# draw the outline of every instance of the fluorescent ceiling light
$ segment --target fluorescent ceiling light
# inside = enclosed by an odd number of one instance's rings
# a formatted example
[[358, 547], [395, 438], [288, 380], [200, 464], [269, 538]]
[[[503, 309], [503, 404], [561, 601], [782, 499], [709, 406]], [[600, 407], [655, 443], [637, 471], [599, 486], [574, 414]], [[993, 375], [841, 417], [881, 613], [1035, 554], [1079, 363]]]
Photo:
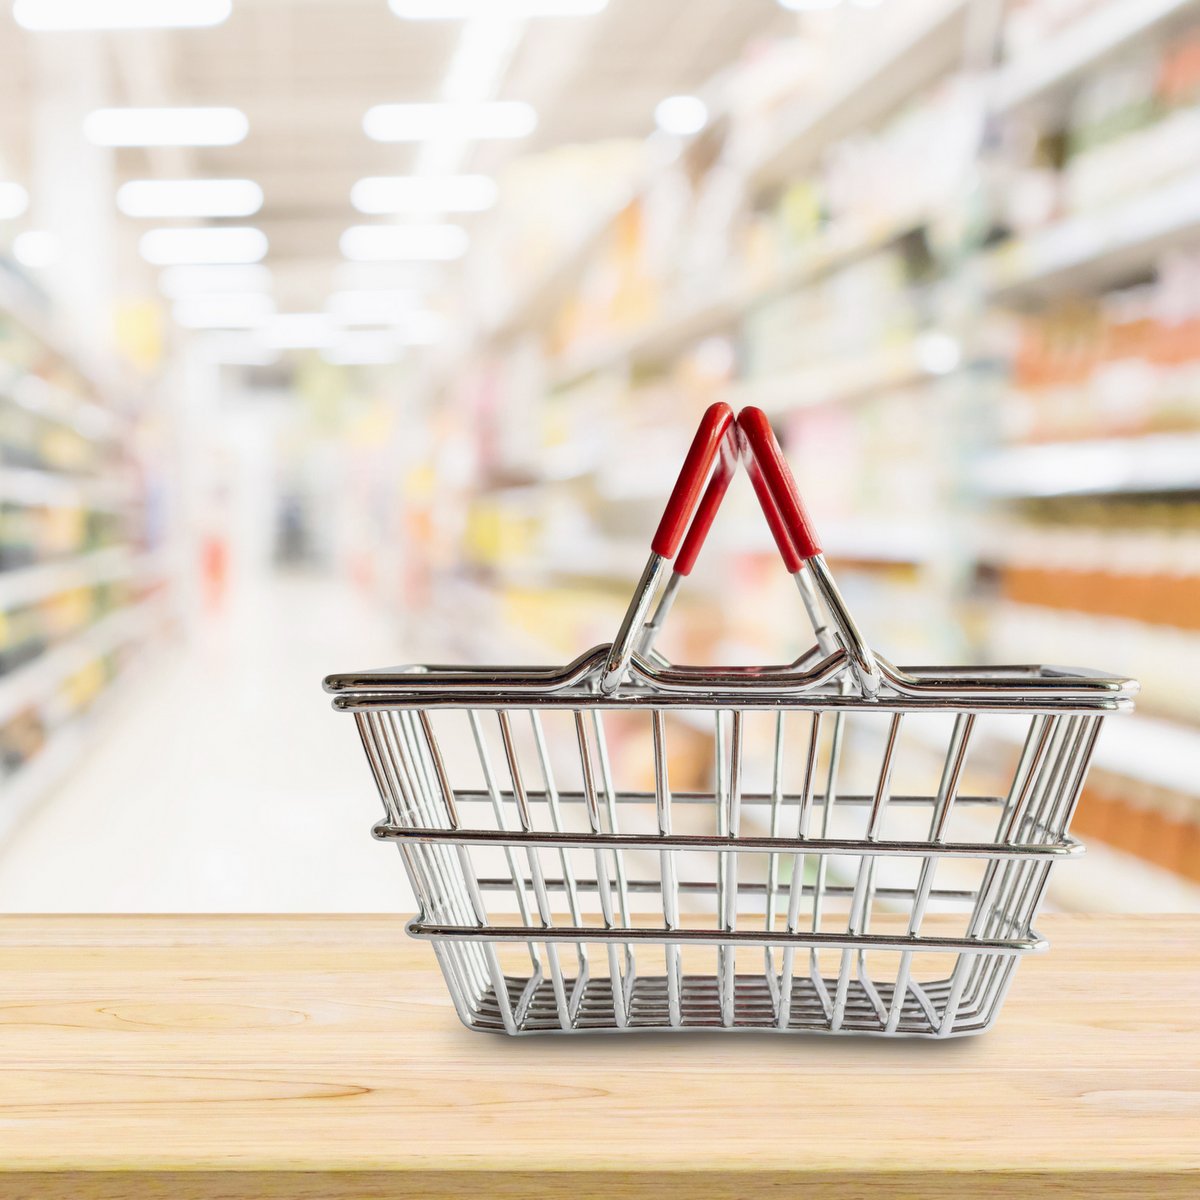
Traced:
[[84, 136], [93, 143], [104, 146], [221, 146], [237, 144], [246, 138], [249, 127], [248, 120], [239, 109], [228, 107], [179, 107], [175, 108], [106, 108], [95, 110], [84, 119]]
[[271, 297], [263, 293], [247, 292], [229, 294], [201, 293], [183, 297], [174, 304], [172, 314], [177, 324], [189, 329], [250, 329], [259, 327], [274, 314], [275, 306]]
[[15, 182], [0, 182], [0, 220], [9, 220], [17, 218], [24, 214], [29, 204], [29, 194], [25, 188]]
[[420, 299], [420, 293], [414, 289], [393, 289], [389, 290], [346, 290], [333, 293], [326, 302], [326, 310], [344, 325], [383, 325], [397, 322], [410, 314]]
[[17, 24], [28, 30], [43, 31], [201, 27], [220, 24], [228, 18], [232, 9], [231, 0], [15, 0], [12, 13]]
[[345, 366], [362, 365], [386, 365], [397, 361], [403, 356], [403, 349], [393, 333], [368, 333], [358, 332], [339, 336], [333, 343], [321, 350], [321, 357], [332, 364]]
[[411, 103], [378, 105], [368, 110], [363, 119], [363, 128], [368, 137], [381, 142], [424, 141], [443, 138], [478, 139], [508, 139], [528, 136], [537, 126], [537, 114], [531, 105], [517, 101], [489, 101], [468, 104], [435, 103]]
[[143, 235], [139, 243], [139, 251], [147, 261], [156, 265], [193, 264], [242, 264], [259, 262], [266, 254], [268, 249], [267, 237], [259, 230], [251, 227], [199, 227], [189, 228], [152, 230]]
[[273, 281], [271, 271], [263, 265], [228, 265], [196, 266], [184, 265], [167, 267], [159, 274], [159, 288], [165, 297], [174, 299], [199, 293], [221, 293], [270, 291]]
[[198, 179], [194, 180], [142, 180], [127, 182], [117, 192], [117, 207], [126, 215], [139, 218], [208, 217], [248, 217], [259, 211], [263, 202], [262, 189], [253, 181], [241, 179]]
[[679, 136], [692, 135], [702, 130], [708, 122], [708, 109], [704, 102], [697, 97], [688, 95], [676, 95], [664, 99], [655, 107], [655, 120], [659, 129], [666, 133]]
[[496, 201], [498, 190], [495, 181], [485, 175], [411, 176], [368, 177], [355, 182], [351, 192], [351, 203], [360, 212], [368, 214], [427, 212], [478, 212], [490, 208]]
[[12, 248], [14, 257], [24, 266], [34, 269], [46, 268], [61, 260], [63, 252], [61, 240], [54, 234], [47, 231], [30, 230], [19, 234], [13, 241]]
[[467, 233], [456, 224], [429, 224], [354, 226], [349, 228], [341, 235], [340, 246], [343, 256], [353, 261], [449, 261], [462, 257], [468, 246]]
[[318, 349], [330, 346], [337, 340], [339, 333], [332, 318], [327, 313], [289, 313], [276, 315], [262, 330], [260, 335], [264, 345], [277, 349]]
[[602, 11], [607, 5], [607, 0], [389, 0], [391, 10], [400, 18], [414, 20], [487, 18], [516, 20], [537, 17], [578, 16], [593, 15]]
[[438, 283], [441, 268], [435, 264], [425, 263], [373, 261], [369, 262], [342, 261], [333, 269], [332, 281], [332, 291], [427, 290]]
[[211, 362], [223, 365], [268, 366], [279, 360], [279, 352], [265, 346], [256, 335], [244, 333], [210, 333], [196, 338], [194, 343], [201, 358]]

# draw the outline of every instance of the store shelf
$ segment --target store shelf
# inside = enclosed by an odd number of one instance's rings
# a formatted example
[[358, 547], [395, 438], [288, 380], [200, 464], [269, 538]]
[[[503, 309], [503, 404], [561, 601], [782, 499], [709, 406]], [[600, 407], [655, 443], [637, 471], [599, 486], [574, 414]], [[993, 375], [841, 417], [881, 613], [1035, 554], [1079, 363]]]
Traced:
[[0, 501], [35, 506], [77, 506], [91, 510], [120, 511], [129, 507], [134, 501], [133, 490], [125, 480], [111, 477], [86, 478], [53, 471], [29, 468], [0, 467]]
[[901, 35], [879, 39], [825, 96], [797, 106], [797, 116], [756, 160], [748, 173], [750, 191], [761, 192], [803, 172], [830, 142], [881, 117], [924, 84], [952, 67], [962, 56], [970, 0], [931, 0]]
[[1004, 67], [996, 75], [991, 102], [995, 111], [1003, 112], [1045, 97], [1070, 86], [1105, 59], [1137, 39], [1152, 33], [1177, 16], [1199, 7], [1196, 0], [1112, 0], [1093, 13], [1072, 22], [1058, 34]]
[[1200, 433], [1186, 434], [1160, 434], [1134, 438], [1042, 444], [1009, 449], [985, 458], [976, 469], [975, 478], [982, 493], [999, 498], [1146, 493], [1200, 490]]
[[551, 375], [551, 388], [564, 390], [598, 371], [615, 369], [629, 363], [665, 361], [699, 338], [730, 328], [758, 306], [776, 296], [812, 284], [825, 275], [880, 250], [927, 222], [929, 213], [924, 210], [901, 215], [890, 221], [843, 219], [813, 239], [810, 245], [769, 274], [722, 288], [700, 288], [710, 298], [670, 308], [665, 315], [621, 337], [567, 355]]
[[69, 590], [110, 582], [148, 572], [153, 560], [133, 553], [126, 547], [115, 547], [61, 561], [0, 573], [0, 610], [6, 610]]
[[581, 230], [559, 254], [554, 255], [551, 269], [538, 276], [513, 302], [500, 318], [490, 325], [484, 332], [482, 340], [486, 343], [502, 341], [520, 331], [541, 326], [552, 314], [562, 296], [578, 278], [579, 274], [608, 234], [620, 213], [638, 194], [638, 186], [620, 190], [615, 198], [599, 206], [597, 215], [583, 225]]
[[1107, 207], [1101, 211], [1068, 218], [1031, 235], [1012, 240], [985, 254], [981, 261], [984, 288], [993, 299], [1104, 287], [1139, 269], [1148, 269], [1162, 250], [1186, 241], [1200, 244], [1200, 172], [1193, 172], [1136, 198]]
[[555, 390], [568, 389], [596, 372], [616, 369], [634, 362], [662, 361], [676, 354], [689, 342], [728, 326], [747, 308], [748, 302], [735, 292], [717, 292], [710, 300], [670, 313], [640, 329], [566, 355], [558, 366], [551, 369], [549, 386]]
[[1088, 913], [1125, 912], [1159, 913], [1168, 912], [1200, 912], [1200, 886], [1166, 869], [1093, 839], [1085, 839], [1086, 851], [1081, 858], [1065, 864], [1052, 876], [1048, 892], [1048, 906], [1056, 910]]
[[834, 560], [895, 565], [909, 564], [920, 566], [933, 561], [944, 549], [943, 541], [929, 523], [904, 523], [892, 520], [863, 518], [855, 520], [823, 522], [819, 531], [821, 545], [827, 557]]
[[119, 436], [123, 425], [121, 418], [114, 412], [35, 376], [12, 370], [0, 382], [0, 401], [6, 401], [74, 430], [87, 439], [100, 442], [110, 442]]
[[1138, 715], [1106, 721], [1093, 758], [1093, 765], [1123, 777], [1142, 781], [1185, 794], [1200, 796], [1200, 728]]
[[26, 708], [39, 706], [52, 697], [58, 687], [75, 672], [139, 636], [145, 626], [149, 607], [155, 601], [149, 600], [113, 611], [85, 629], [47, 651], [27, 664], [0, 678], [0, 724]]
[[799, 407], [845, 402], [893, 388], [907, 386], [938, 376], [922, 364], [918, 341], [912, 340], [863, 356], [841, 355], [827, 362], [772, 376], [736, 383], [728, 389], [728, 401], [735, 406], [756, 405], [770, 414], [780, 414]]
[[48, 744], [29, 762], [13, 775], [4, 779], [0, 804], [0, 842], [38, 800], [61, 782], [75, 764], [86, 743], [87, 716], [70, 722], [56, 733]]

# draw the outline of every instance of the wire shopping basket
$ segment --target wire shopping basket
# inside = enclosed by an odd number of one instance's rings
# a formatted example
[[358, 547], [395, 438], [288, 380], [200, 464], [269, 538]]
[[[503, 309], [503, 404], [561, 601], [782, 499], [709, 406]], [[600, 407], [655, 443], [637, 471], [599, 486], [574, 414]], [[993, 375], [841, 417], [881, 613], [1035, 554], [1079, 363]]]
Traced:
[[[981, 1033], [995, 1021], [1021, 955], [1045, 948], [1032, 926], [1053, 864], [1083, 849], [1066, 833], [1104, 715], [1130, 709], [1137, 684], [1095, 672], [1051, 667], [896, 668], [865, 644], [835, 584], [764, 413], [717, 404], [706, 412], [652, 544], [652, 553], [616, 637], [562, 668], [421, 666], [329, 676], [334, 708], [353, 712], [387, 814], [374, 835], [398, 845], [421, 910], [407, 930], [432, 943], [460, 1018], [471, 1029], [509, 1033], [710, 1029], [941, 1036]], [[702, 668], [674, 665], [653, 647], [657, 633], [697, 555], [739, 461], [745, 464], [769, 526], [815, 630], [816, 646], [787, 666]]]

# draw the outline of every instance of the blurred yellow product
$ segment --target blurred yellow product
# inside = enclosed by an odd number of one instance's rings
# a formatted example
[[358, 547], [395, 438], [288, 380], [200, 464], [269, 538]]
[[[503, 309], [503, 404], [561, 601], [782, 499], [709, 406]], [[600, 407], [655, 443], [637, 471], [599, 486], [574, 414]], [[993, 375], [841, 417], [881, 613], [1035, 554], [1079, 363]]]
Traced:
[[48, 508], [45, 515], [44, 530], [48, 552], [53, 555], [59, 555], [80, 549], [84, 545], [86, 528], [86, 511], [78, 506]]
[[42, 458], [49, 465], [61, 470], [78, 471], [88, 466], [90, 454], [88, 443], [73, 431], [56, 424], [48, 424], [39, 442], [39, 447]]
[[806, 241], [818, 230], [821, 219], [821, 202], [818, 189], [812, 181], [806, 180], [791, 185], [784, 193], [778, 209], [783, 229], [790, 244], [783, 247], [785, 252]]
[[106, 679], [106, 673], [103, 661], [95, 658], [83, 668], [68, 678], [65, 682], [63, 693], [72, 710], [79, 710], [90, 704], [103, 689]]
[[466, 544], [474, 562], [503, 566], [527, 560], [532, 549], [536, 527], [533, 519], [526, 515], [515, 515], [504, 506], [481, 501], [472, 505], [467, 516]]
[[137, 369], [148, 374], [161, 363], [164, 351], [164, 324], [162, 307], [158, 302], [144, 300], [132, 301], [127, 300], [117, 304], [114, 316], [115, 338], [120, 353]]

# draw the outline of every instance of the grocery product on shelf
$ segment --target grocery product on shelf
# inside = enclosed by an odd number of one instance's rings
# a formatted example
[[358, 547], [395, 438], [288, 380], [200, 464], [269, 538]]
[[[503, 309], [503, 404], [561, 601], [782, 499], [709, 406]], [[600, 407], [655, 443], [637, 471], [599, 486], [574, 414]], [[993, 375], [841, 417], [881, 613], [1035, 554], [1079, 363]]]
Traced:
[[153, 557], [153, 533], [136, 480], [139, 474], [133, 456], [134, 428], [129, 417], [109, 406], [87, 376], [21, 314], [0, 306], [0, 781], [4, 786], [0, 830], [6, 829], [58, 778], [84, 743], [84, 723], [147, 636], [152, 608], [162, 588]]
[[1200, 428], [1200, 255], [1180, 252], [1161, 261], [1149, 283], [1051, 303], [1018, 319], [1012, 386], [1002, 411], [1005, 434], [1015, 440], [1054, 440], [1129, 435]]

